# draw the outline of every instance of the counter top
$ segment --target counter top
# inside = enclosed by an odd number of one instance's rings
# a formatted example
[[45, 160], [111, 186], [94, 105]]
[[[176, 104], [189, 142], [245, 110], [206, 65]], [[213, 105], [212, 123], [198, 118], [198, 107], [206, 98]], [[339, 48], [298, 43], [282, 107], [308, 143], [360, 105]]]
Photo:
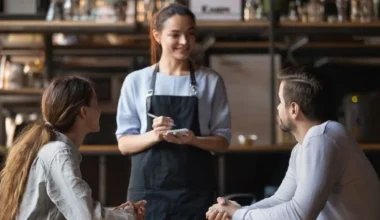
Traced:
[[[265, 153], [286, 152], [290, 152], [294, 145], [290, 144], [279, 144], [277, 145], [263, 145], [251, 146], [251, 147], [239, 145], [234, 146], [230, 146], [228, 152], [235, 153], [245, 153], [256, 152]], [[80, 152], [84, 155], [121, 155], [118, 149], [117, 145], [84, 145], [80, 147]], [[360, 144], [361, 148], [365, 151], [380, 151], [380, 144]], [[3, 145], [0, 149], [0, 154], [6, 154], [6, 149]]]

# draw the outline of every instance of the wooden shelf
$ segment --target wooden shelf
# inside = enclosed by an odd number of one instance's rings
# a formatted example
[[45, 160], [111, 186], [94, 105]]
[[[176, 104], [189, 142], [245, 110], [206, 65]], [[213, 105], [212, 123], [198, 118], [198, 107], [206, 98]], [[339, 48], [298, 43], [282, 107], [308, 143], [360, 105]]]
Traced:
[[275, 31], [279, 34], [308, 35], [314, 34], [323, 35], [348, 35], [352, 36], [359, 35], [366, 35], [368, 36], [375, 35], [373, 36], [380, 35], [380, 22], [378, 21], [366, 23], [354, 22], [345, 22], [341, 23], [335, 22], [336, 23], [320, 22], [310, 22], [306, 23], [298, 22], [287, 21], [283, 21], [278, 24], [278, 30]]
[[[142, 54], [144, 55], [149, 54], [149, 43], [143, 44], [136, 44], [129, 46], [103, 46], [99, 47], [94, 45], [92, 46], [89, 45], [85, 46], [80, 45], [76, 46], [58, 46], [54, 47], [53, 53], [56, 55], [70, 55], [74, 56], [85, 55], [92, 55], [92, 56], [108, 54], [109, 55], [131, 55]], [[234, 51], [249, 52], [255, 50], [260, 50], [267, 51], [270, 45], [269, 42], [235, 42], [217, 41], [210, 49], [211, 53], [217, 53], [219, 51], [224, 53]], [[276, 43], [275, 47], [285, 47], [284, 44]]]
[[135, 32], [135, 25], [122, 22], [108, 23], [92, 22], [82, 21], [78, 22], [66, 21], [0, 21], [0, 32], [5, 33], [131, 33]]
[[301, 22], [287, 21], [284, 21], [280, 22], [280, 27], [307, 27], [318, 27], [337, 28], [341, 28], [343, 27], [352, 28], [356, 27], [367, 28], [373, 27], [380, 28], [380, 21], [369, 22], [365, 23], [359, 22], [336, 22], [332, 23], [326, 22], [306, 22], [308, 23]]
[[0, 95], [41, 95], [43, 93], [44, 89], [34, 88], [24, 88], [22, 89], [0, 89]]
[[[249, 22], [243, 21], [197, 21], [196, 25], [197, 29], [197, 36], [206, 36], [211, 35], [217, 37], [227, 37], [225, 36], [234, 37], [251, 37], [260, 34], [265, 33], [269, 27], [269, 23], [266, 21], [247, 21]], [[142, 29], [143, 33], [149, 33], [149, 26], [143, 24]]]
[[243, 27], [247, 28], [252, 27], [268, 27], [269, 25], [270, 24], [266, 21], [197, 21], [196, 26], [197, 24], [197, 28], [205, 28], [224, 27], [229, 27], [233, 28], [238, 27]]
[[224, 37], [228, 36], [233, 37], [233, 36], [238, 37], [251, 37], [257, 35], [264, 34], [268, 31], [269, 23], [265, 21], [254, 21], [250, 22], [240, 21], [198, 21], [197, 24], [197, 35], [203, 36], [212, 35], [216, 37]]
[[[233, 53], [240, 54], [267, 54], [270, 46], [269, 42], [260, 41], [254, 42], [226, 42], [220, 41], [222, 42], [217, 42], [210, 48], [209, 53], [212, 54], [223, 54], [230, 53], [235, 54]], [[275, 43], [275, 48], [278, 48], [285, 47], [283, 44], [279, 43]]]
[[[370, 57], [380, 57], [380, 45], [376, 44], [366, 44], [362, 42], [311, 42], [299, 48], [293, 52], [293, 56], [303, 57], [304, 56], [310, 56], [311, 53], [315, 57], [327, 57], [331, 58], [336, 57], [365, 57], [363, 58]], [[280, 47], [275, 47], [280, 50], [287, 51], [289, 45], [284, 45]]]
[[[230, 49], [239, 48], [243, 49], [262, 48], [268, 49], [270, 45], [270, 43], [268, 42], [217, 42], [210, 48], [215, 49]], [[279, 43], [275, 43], [275, 47], [284, 47], [284, 44]]]
[[[0, 33], [43, 33], [47, 34], [58, 33], [109, 33], [132, 34], [145, 34], [150, 30], [145, 24], [140, 28], [133, 24], [128, 24], [124, 22], [105, 23], [86, 21], [80, 21], [76, 22], [68, 21], [20, 20], [10, 20], [6, 21], [0, 21]], [[365, 23], [355, 22], [335, 23], [319, 22], [311, 23], [313, 22], [305, 23], [300, 22], [282, 21], [275, 28], [276, 34], [295, 34], [299, 35], [306, 34], [311, 34], [346, 35], [380, 35], [380, 21]], [[269, 26], [269, 22], [265, 21], [197, 21], [198, 34], [201, 35], [228, 36], [251, 36], [255, 34], [267, 33]]]
[[[5, 33], [111, 33], [138, 34], [137, 28], [135, 25], [122, 22], [108, 23], [92, 22], [82, 21], [84, 22], [61, 21], [0, 21], [0, 32]], [[235, 33], [245, 34], [254, 32], [257, 33], [267, 29], [269, 27], [268, 22], [262, 21], [246, 22], [240, 21], [232, 22], [228, 21], [226, 22], [200, 21], [196, 23], [200, 34], [221, 34], [223, 31], [225, 36], [226, 31], [231, 34], [237, 34]], [[149, 30], [147, 26], [143, 26], [143, 33], [145, 33]]]
[[373, 48], [380, 49], [380, 45], [376, 44], [367, 44], [359, 42], [311, 42], [305, 45], [306, 48], [318, 49], [319, 48], [340, 49], [342, 48], [353, 49], [364, 48], [368, 49]]
[[16, 104], [25, 103], [23, 104], [32, 103], [39, 103], [41, 100], [41, 96], [44, 90], [44, 89], [25, 88], [23, 89], [10, 89], [12, 90], [4, 89], [0, 89], [0, 104]]
[[[25, 89], [9, 90], [0, 89], [0, 103], [21, 103], [21, 105], [24, 101], [25, 103], [29, 102], [39, 103], [41, 100], [44, 89], [23, 88]], [[117, 103], [114, 103], [110, 101], [103, 101], [99, 100], [98, 103], [103, 113], [112, 113], [116, 112], [117, 107]]]

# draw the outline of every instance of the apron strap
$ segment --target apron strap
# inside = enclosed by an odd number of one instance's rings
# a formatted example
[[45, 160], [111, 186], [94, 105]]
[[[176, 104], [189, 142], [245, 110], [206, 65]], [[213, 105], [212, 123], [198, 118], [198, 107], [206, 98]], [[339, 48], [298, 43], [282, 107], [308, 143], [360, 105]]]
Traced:
[[[154, 95], [155, 85], [157, 74], [159, 71], [159, 67], [158, 63], [157, 63], [154, 69], [152, 76], [150, 87], [148, 95], [152, 95], [150, 96]], [[152, 94], [149, 94], [150, 93]]]
[[158, 70], [159, 72], [159, 67], [158, 63], [157, 63], [154, 69], [152, 76], [150, 87], [148, 91], [147, 97], [146, 100], [146, 107], [147, 113], [150, 113], [151, 103], [151, 97], [152, 97], [154, 93], [156, 78]]
[[192, 90], [191, 93], [192, 96], [196, 96], [197, 94], [196, 82], [194, 70], [193, 66], [191, 61], [189, 61], [189, 69], [190, 73], [191, 85], [190, 85]]

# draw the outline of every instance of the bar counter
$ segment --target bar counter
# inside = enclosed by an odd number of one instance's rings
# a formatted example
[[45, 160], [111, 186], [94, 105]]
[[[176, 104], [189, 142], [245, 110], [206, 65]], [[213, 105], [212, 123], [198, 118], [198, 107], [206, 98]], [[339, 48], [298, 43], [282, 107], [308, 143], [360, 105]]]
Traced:
[[[217, 162], [217, 173], [218, 195], [224, 195], [226, 192], [226, 155], [233, 154], [271, 154], [275, 155], [282, 154], [290, 154], [294, 144], [278, 144], [276, 145], [264, 145], [244, 146], [240, 145], [230, 146], [227, 152], [219, 153], [215, 153], [215, 158]], [[107, 156], [122, 156], [117, 146], [118, 145], [84, 145], [80, 147], [80, 151], [83, 156], [96, 156], [98, 161], [98, 167], [99, 173], [98, 180], [99, 186], [98, 190], [99, 200], [102, 204], [106, 204], [107, 196]], [[380, 152], [380, 144], [361, 144], [360, 147], [366, 152], [370, 151], [373, 152]], [[0, 156], [4, 156], [7, 150], [5, 146], [0, 146]]]

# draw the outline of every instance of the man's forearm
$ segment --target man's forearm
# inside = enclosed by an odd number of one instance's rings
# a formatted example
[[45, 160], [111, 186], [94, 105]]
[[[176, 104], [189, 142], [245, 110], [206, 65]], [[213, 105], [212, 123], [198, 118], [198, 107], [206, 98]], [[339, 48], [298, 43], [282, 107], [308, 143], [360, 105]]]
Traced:
[[251, 205], [242, 207], [242, 208], [247, 209], [267, 208], [269, 208], [280, 204], [287, 201], [283, 200], [280, 199], [274, 196], [272, 196], [272, 197], [264, 199], [258, 202]]

